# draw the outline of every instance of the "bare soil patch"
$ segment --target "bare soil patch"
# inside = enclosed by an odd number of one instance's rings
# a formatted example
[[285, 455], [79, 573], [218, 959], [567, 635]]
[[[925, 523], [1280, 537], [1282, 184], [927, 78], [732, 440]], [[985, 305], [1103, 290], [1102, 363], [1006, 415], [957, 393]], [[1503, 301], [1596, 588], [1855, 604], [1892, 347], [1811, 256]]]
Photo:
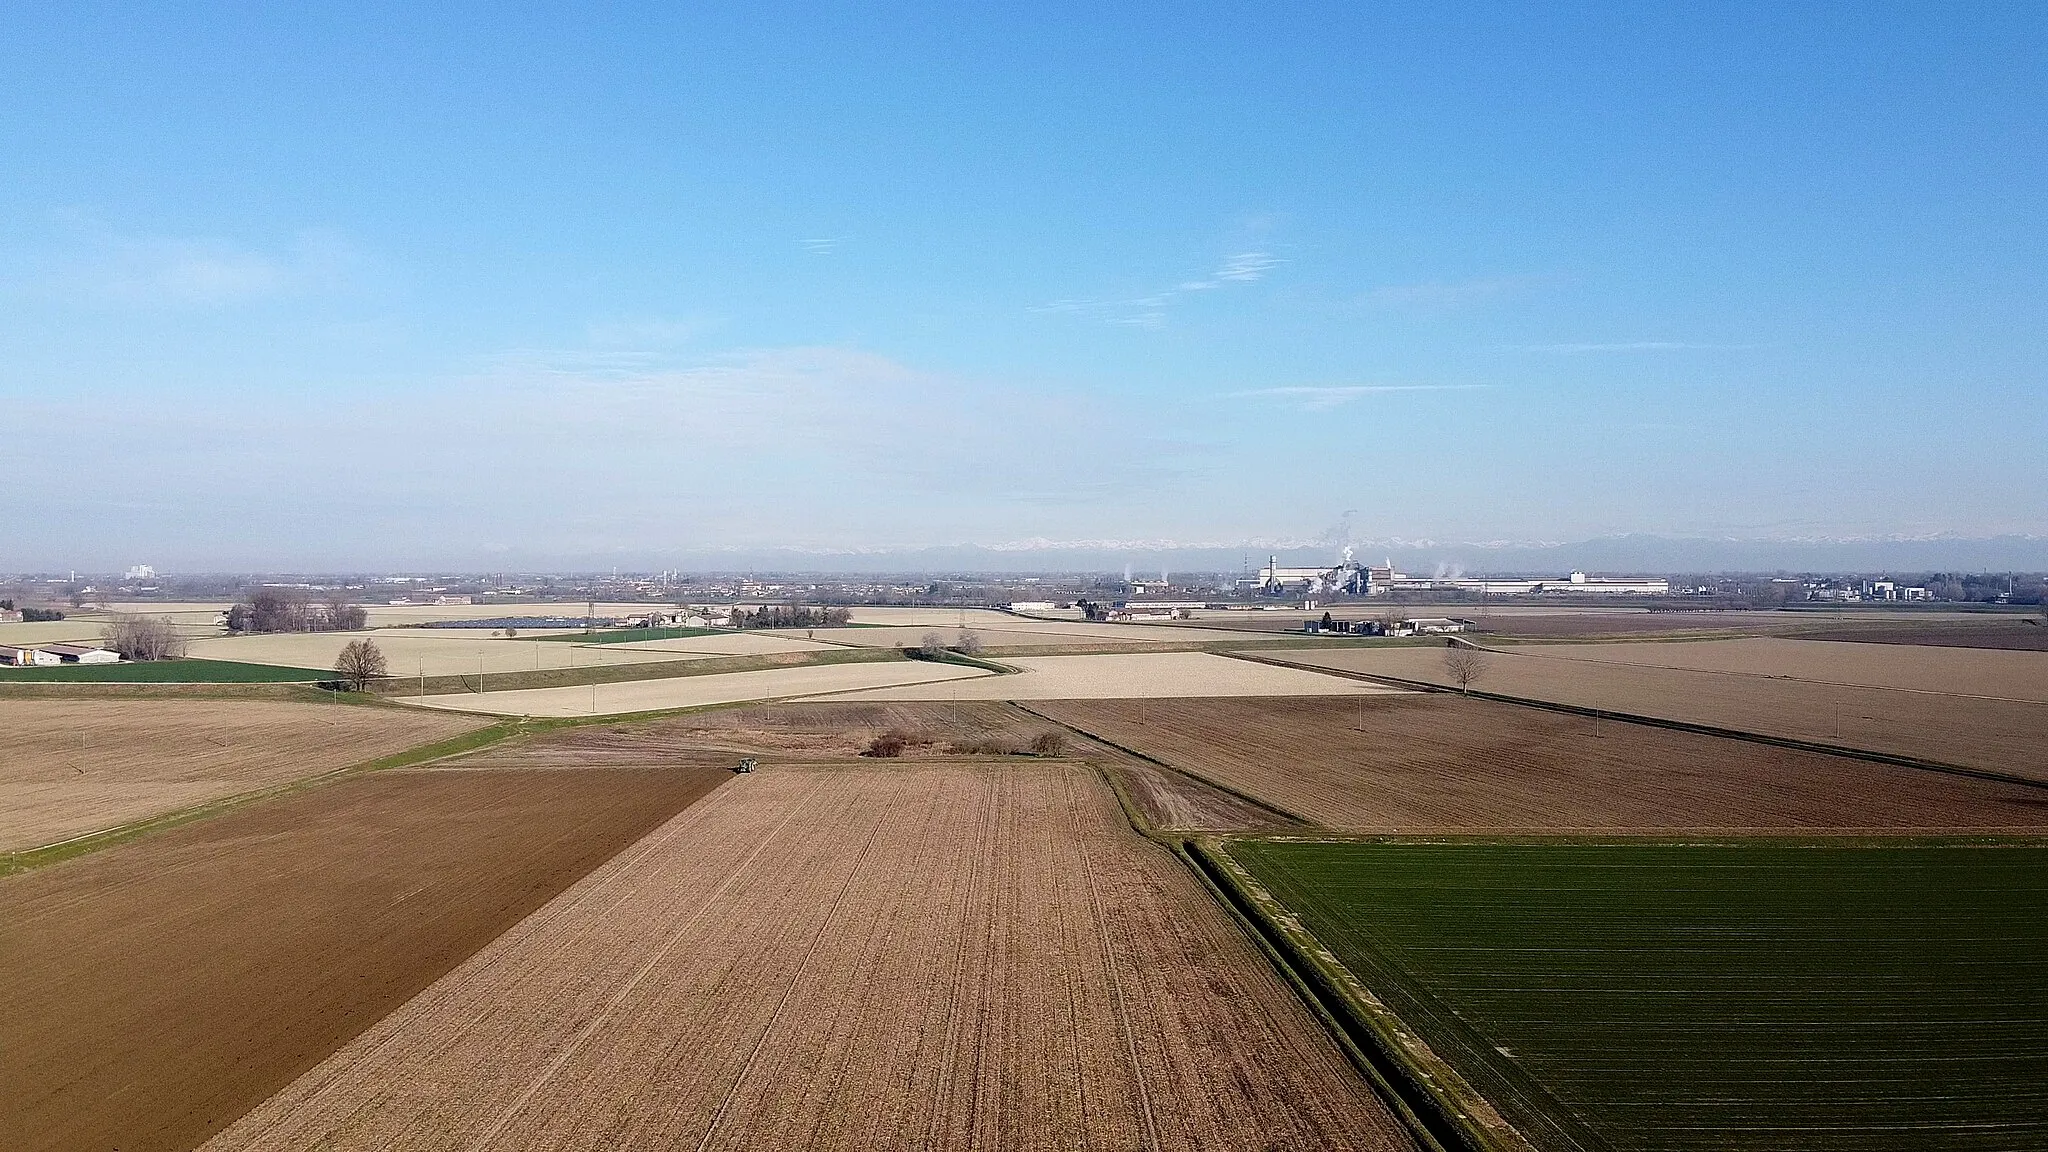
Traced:
[[[1903, 756], [2048, 780], [2048, 704], [1894, 691], [1797, 680], [1521, 656], [1508, 647], [1492, 659], [1476, 689], [1520, 697], [1616, 711]], [[1348, 670], [1440, 684], [1446, 683], [1441, 648], [1296, 651], [1272, 654], [1272, 658], [1299, 665]]]
[[1373, 833], [1587, 833], [1827, 831], [1915, 832], [2048, 830], [2048, 790], [1631, 724], [1608, 722], [1476, 699], [1414, 695], [1356, 700], [1313, 699], [1063, 702], [1038, 706], [1046, 714], [1329, 827]]
[[1801, 639], [1890, 645], [1908, 645], [2032, 651], [2048, 651], [2048, 624], [2008, 616], [1981, 623], [1966, 623], [1952, 620], [1843, 627], [1798, 632]]
[[2019, 651], [1891, 645], [1836, 644], [1802, 639], [1746, 638], [1687, 642], [1519, 645], [1512, 648], [1513, 656], [1685, 669], [1734, 675], [1801, 680], [1927, 693], [2048, 702], [2048, 655]]
[[14, 851], [47, 844], [216, 799], [308, 777], [472, 731], [486, 722], [475, 718], [377, 708], [248, 700], [113, 700], [0, 698], [0, 851]]
[[1392, 1149], [1413, 1146], [1324, 1032], [1182, 863], [1134, 834], [1096, 773], [1072, 762], [986, 761], [798, 765], [774, 762], [732, 782], [590, 876], [216, 1138], [209, 1149], [616, 1148], [1001, 1149], [1131, 1148]]
[[84, 858], [0, 880], [0, 971], [7, 973], [7, 1009], [0, 1013], [0, 1146], [16, 1152], [52, 1149], [188, 1150], [231, 1123], [618, 851], [727, 778], [721, 771], [645, 767], [499, 771], [396, 770], [350, 778], [174, 829]]

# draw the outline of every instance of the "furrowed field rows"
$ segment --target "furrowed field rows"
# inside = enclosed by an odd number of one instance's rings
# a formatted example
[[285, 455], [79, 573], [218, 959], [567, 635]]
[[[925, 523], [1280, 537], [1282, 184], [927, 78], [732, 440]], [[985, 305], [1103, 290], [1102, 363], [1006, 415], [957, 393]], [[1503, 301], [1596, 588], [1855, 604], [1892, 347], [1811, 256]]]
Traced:
[[116, 1148], [128, 1152], [189, 1150], [262, 1101], [618, 851], [729, 777], [723, 770], [656, 764], [646, 757], [610, 768], [536, 768], [507, 771], [396, 770], [354, 776], [182, 826], [68, 862], [0, 879], [0, 968], [7, 976], [6, 1010], [0, 1012], [0, 1147], [15, 1152]]
[[[1680, 669], [1625, 666], [1517, 655], [1511, 647], [1492, 657], [1476, 688], [1507, 695], [1641, 715], [1918, 758], [2048, 780], [2048, 704], [1846, 686], [1764, 676], [1735, 676]], [[1441, 648], [1356, 649], [1279, 652], [1272, 657], [1289, 663], [1448, 684]]]
[[1736, 1148], [2014, 1152], [2048, 1144], [2048, 931], [2036, 912], [2048, 896], [2048, 846], [1546, 846], [1240, 843], [1229, 850], [1542, 1149], [1702, 1150]]
[[1408, 1141], [1331, 1043], [1178, 861], [1132, 835], [1099, 778], [1076, 764], [931, 763], [885, 767], [768, 767], [733, 782], [612, 862], [223, 1134], [210, 1149], [387, 1148], [1217, 1148], [1403, 1148]]
[[1477, 699], [1430, 694], [1352, 699], [1304, 698], [1047, 702], [1033, 706], [1043, 714], [1324, 826], [1375, 833], [1780, 831], [2048, 831], [2048, 790], [1644, 726], [1595, 720]]

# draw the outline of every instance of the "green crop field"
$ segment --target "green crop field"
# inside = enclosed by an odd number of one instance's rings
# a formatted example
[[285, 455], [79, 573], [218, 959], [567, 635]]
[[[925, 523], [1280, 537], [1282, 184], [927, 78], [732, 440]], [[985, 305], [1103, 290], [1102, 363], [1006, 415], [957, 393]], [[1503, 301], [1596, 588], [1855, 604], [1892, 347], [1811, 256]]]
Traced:
[[1925, 844], [1537, 845], [1238, 842], [1228, 851], [1541, 1149], [2006, 1150], [2048, 1148], [2048, 844]]
[[180, 659], [163, 661], [102, 665], [67, 665], [25, 668], [0, 668], [0, 684], [15, 682], [112, 683], [238, 683], [309, 682], [335, 679], [335, 672], [256, 664], [199, 659]]

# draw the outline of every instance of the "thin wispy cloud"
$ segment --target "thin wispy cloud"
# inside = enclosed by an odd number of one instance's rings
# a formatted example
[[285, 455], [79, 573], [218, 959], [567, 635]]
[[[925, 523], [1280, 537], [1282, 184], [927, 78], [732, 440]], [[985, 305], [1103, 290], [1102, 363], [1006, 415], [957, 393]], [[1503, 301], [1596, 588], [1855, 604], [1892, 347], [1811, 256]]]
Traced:
[[1493, 386], [1482, 384], [1396, 384], [1388, 385], [1308, 386], [1287, 386], [1237, 391], [1224, 394], [1227, 399], [1263, 399], [1288, 403], [1303, 410], [1327, 410], [1341, 406], [1359, 398], [1376, 394], [1484, 390]]
[[1258, 251], [1235, 254], [1225, 257], [1215, 271], [1204, 278], [1181, 281], [1171, 288], [1134, 298], [1072, 298], [1053, 301], [1030, 309], [1034, 312], [1092, 314], [1111, 324], [1149, 329], [1163, 328], [1168, 321], [1170, 309], [1190, 296], [1263, 279], [1267, 273], [1283, 261], [1267, 252]]
[[1214, 280], [1243, 282], [1261, 280], [1267, 271], [1281, 262], [1266, 252], [1248, 252], [1230, 256], [1214, 275]]
[[1527, 345], [1519, 346], [1522, 351], [1568, 354], [1657, 351], [1708, 350], [1741, 350], [1759, 347], [1755, 344], [1704, 343], [1671, 341], [1626, 341], [1622, 342], [1583, 342]]
[[849, 237], [818, 237], [814, 238], [803, 238], [798, 241], [807, 251], [816, 254], [825, 255], [832, 254]]

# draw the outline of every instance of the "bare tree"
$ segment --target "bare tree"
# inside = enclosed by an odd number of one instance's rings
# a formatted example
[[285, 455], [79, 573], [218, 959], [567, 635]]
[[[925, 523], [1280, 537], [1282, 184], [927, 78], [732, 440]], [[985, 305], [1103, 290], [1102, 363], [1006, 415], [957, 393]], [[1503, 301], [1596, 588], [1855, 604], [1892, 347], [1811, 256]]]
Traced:
[[919, 646], [918, 653], [926, 659], [938, 659], [944, 656], [947, 650], [944, 636], [939, 632], [935, 630], [926, 633]]
[[340, 679], [353, 691], [363, 691], [375, 680], [387, 675], [386, 659], [376, 644], [369, 639], [358, 639], [349, 642], [342, 650], [336, 661], [335, 670]]
[[1039, 734], [1032, 741], [1031, 748], [1033, 755], [1044, 757], [1060, 757], [1067, 753], [1068, 741], [1065, 733], [1057, 731], [1047, 731]]
[[1448, 676], [1461, 692], [1468, 695], [1471, 684], [1481, 679], [1487, 670], [1488, 654], [1484, 649], [1461, 644], [1454, 639], [1446, 649], [1444, 655], [1445, 668]]
[[978, 655], [983, 649], [983, 641], [977, 632], [963, 627], [959, 632], [955, 646], [955, 650], [970, 657]]
[[185, 641], [167, 617], [120, 616], [103, 626], [102, 639], [105, 646], [116, 652], [124, 659], [134, 661], [152, 661], [178, 658], [185, 654]]

